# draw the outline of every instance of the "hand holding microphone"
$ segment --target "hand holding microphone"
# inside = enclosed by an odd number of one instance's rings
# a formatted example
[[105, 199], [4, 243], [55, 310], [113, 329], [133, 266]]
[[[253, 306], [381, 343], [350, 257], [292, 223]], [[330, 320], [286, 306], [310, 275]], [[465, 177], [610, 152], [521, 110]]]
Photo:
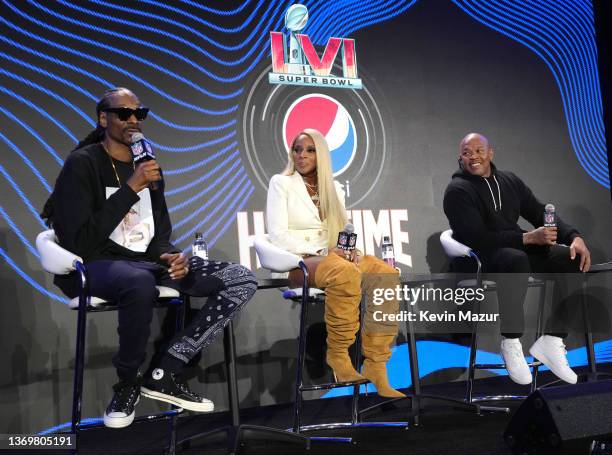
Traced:
[[161, 180], [160, 168], [155, 159], [155, 155], [150, 144], [144, 137], [143, 133], [136, 133], [132, 135], [132, 143], [130, 150], [132, 154], [135, 167], [134, 174], [128, 179], [127, 183], [135, 192], [139, 192], [148, 186], [153, 191], [157, 190], [158, 186], [156, 182]]
[[356, 249], [356, 244], [357, 234], [353, 232], [355, 229], [353, 223], [347, 223], [345, 226], [343, 231], [339, 232], [338, 237], [337, 246], [332, 252], [352, 262], [354, 261]]
[[557, 239], [557, 220], [555, 212], [555, 206], [549, 202], [545, 207], [545, 210], [543, 216], [543, 226], [546, 231], [544, 235], [548, 245], [555, 244]]
[[523, 234], [524, 244], [541, 245], [548, 245], [550, 246], [555, 244], [557, 239], [557, 227], [547, 227], [543, 226]]
[[[136, 165], [135, 170], [131, 177], [127, 180], [127, 184], [137, 193], [149, 186], [153, 190], [157, 190], [157, 181], [161, 180], [160, 168], [155, 160], [149, 160]], [[152, 188], [154, 184], [156, 188]]]
[[548, 203], [550, 204], [546, 204], [543, 216], [543, 226], [523, 234], [523, 241], [525, 245], [531, 244], [534, 245], [546, 245], [550, 246], [555, 244], [557, 240], [557, 220], [555, 212], [555, 205]]

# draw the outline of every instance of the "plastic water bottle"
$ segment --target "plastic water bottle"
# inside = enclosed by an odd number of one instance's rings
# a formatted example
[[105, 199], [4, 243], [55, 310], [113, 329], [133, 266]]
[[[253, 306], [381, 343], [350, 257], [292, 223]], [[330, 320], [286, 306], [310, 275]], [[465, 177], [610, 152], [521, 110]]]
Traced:
[[204, 260], [208, 260], [208, 250], [206, 241], [205, 241], [201, 232], [195, 232], [195, 240], [192, 246], [192, 255], [200, 258]]
[[381, 248], [382, 250], [382, 257], [383, 261], [390, 265], [391, 267], [395, 268], [395, 259], [393, 245], [390, 239], [390, 236], [383, 236]]

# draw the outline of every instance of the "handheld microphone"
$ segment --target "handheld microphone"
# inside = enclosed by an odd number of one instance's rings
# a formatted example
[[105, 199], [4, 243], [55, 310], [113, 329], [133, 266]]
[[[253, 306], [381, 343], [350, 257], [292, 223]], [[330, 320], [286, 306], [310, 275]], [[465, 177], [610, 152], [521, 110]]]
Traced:
[[[139, 132], [133, 134], [131, 138], [132, 142], [130, 149], [132, 153], [134, 164], [136, 165], [142, 162], [151, 160], [155, 160], [155, 155], [149, 142], [145, 138], [143, 134]], [[154, 191], [158, 189], [158, 185], [157, 182], [150, 182], [149, 188]]]
[[544, 213], [543, 218], [543, 225], [546, 227], [556, 227], [557, 225], [557, 221], [555, 211], [555, 207], [553, 204], [549, 203], [547, 204], [546, 204]]
[[354, 231], [355, 229], [353, 223], [347, 223], [345, 226], [343, 231], [339, 232], [338, 236], [337, 247], [345, 251], [345, 253], [349, 253], [355, 250], [356, 245], [357, 235]]

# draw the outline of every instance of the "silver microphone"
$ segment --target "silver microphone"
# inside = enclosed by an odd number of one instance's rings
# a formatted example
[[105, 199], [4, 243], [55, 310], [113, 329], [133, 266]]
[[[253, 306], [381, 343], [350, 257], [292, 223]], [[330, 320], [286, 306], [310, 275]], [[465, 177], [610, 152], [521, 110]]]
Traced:
[[555, 207], [553, 204], [549, 203], [544, 206], [546, 207], [545, 208], [543, 218], [543, 225], [546, 227], [556, 227], [557, 223], [555, 211]]
[[349, 222], [345, 226], [343, 230], [339, 233], [338, 238], [337, 247], [344, 250], [349, 253], [355, 249], [356, 245], [357, 234], [354, 233], [355, 229], [353, 224]]
[[[132, 134], [131, 140], [132, 142], [130, 148], [133, 158], [134, 164], [137, 165], [142, 162], [150, 160], [156, 160], [155, 155], [149, 142], [145, 138], [143, 134], [139, 132]], [[158, 189], [158, 183], [154, 181], [149, 184], [150, 189], [154, 191]]]

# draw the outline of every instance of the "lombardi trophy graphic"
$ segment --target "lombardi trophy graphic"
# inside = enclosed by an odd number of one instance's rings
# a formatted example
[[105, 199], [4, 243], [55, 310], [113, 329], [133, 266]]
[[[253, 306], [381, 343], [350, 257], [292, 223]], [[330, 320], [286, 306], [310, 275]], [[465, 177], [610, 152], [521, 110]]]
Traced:
[[285, 26], [290, 32], [289, 59], [287, 67], [290, 73], [310, 75], [311, 73], [310, 69], [306, 63], [301, 46], [297, 39], [296, 34], [305, 27], [309, 17], [307, 7], [301, 4], [294, 4], [286, 11], [285, 18]]

